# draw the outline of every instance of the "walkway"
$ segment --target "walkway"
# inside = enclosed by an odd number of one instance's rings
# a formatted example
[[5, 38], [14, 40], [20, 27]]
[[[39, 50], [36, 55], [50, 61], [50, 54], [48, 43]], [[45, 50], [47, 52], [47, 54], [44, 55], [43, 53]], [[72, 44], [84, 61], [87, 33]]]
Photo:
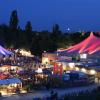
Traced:
[[[18, 95], [14, 95], [6, 97], [1, 97], [0, 100], [32, 100], [34, 96], [35, 97], [39, 97], [44, 98], [42, 97], [50, 96], [50, 92], [52, 91], [40, 90], [42, 91], [35, 91], [32, 93], [22, 94]], [[65, 93], [69, 93], [68, 94], [75, 92], [73, 93], [78, 92], [84, 91], [82, 92], [84, 92], [88, 90], [89, 91], [90, 91], [97, 88], [99, 86], [95, 85], [89, 85], [91, 86], [77, 87], [73, 88], [59, 89], [55, 89], [54, 92], [55, 90], [58, 94], [58, 96], [61, 96], [65, 94]]]

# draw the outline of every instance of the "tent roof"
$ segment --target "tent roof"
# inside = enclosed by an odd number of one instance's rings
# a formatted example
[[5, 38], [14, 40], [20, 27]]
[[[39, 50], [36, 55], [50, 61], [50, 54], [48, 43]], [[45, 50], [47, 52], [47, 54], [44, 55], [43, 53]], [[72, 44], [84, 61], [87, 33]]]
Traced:
[[21, 83], [21, 80], [17, 78], [12, 78], [8, 79], [0, 80], [0, 85], [5, 85], [10, 84]]
[[7, 56], [8, 55], [12, 55], [13, 53], [7, 50], [0, 45], [0, 54], [3, 55]]
[[93, 54], [99, 52], [100, 52], [100, 38], [93, 35], [93, 32], [91, 32], [90, 36], [86, 38], [86, 39], [79, 43], [73, 46], [72, 46], [65, 50], [61, 51], [61, 53], [67, 53], [65, 52], [70, 53], [84, 53]]

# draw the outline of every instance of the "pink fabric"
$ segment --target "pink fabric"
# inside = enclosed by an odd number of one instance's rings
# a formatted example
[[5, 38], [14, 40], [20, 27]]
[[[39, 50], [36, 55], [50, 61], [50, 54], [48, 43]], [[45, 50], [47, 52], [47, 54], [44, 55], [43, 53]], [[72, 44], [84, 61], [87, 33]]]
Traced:
[[[90, 36], [81, 42], [75, 45], [68, 48], [69, 49], [64, 50], [64, 53], [66, 51], [68, 53], [75, 53], [73, 52], [77, 53], [75, 52], [80, 53], [85, 53], [92, 54], [98, 52], [100, 52], [100, 38], [93, 35], [92, 31], [90, 35]], [[63, 51], [62, 50], [62, 52], [63, 52]]]

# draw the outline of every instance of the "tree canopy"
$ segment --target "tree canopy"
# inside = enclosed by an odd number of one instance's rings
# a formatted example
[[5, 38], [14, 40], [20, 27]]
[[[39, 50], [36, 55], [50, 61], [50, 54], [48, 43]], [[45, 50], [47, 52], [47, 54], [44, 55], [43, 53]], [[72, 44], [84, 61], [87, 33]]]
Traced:
[[[57, 24], [53, 25], [52, 32], [50, 32], [46, 30], [40, 32], [36, 31], [34, 31], [32, 27], [32, 23], [29, 21], [26, 22], [25, 29], [21, 29], [19, 25], [19, 19], [17, 13], [17, 11], [15, 10], [13, 11], [12, 12], [10, 18], [9, 25], [3, 24], [0, 25], [0, 44], [7, 47], [12, 48], [16, 48], [14, 49], [20, 48], [24, 48], [30, 50], [34, 55], [41, 56], [42, 52], [46, 51], [48, 52], [52, 52], [58, 49], [59, 48], [65, 48], [69, 46], [77, 43], [81, 41], [86, 38], [89, 34], [89, 32], [85, 33], [84, 34], [80, 32], [68, 33], [64, 33], [60, 30], [60, 26]], [[100, 34], [95, 33], [95, 35], [99, 36], [100, 38]]]

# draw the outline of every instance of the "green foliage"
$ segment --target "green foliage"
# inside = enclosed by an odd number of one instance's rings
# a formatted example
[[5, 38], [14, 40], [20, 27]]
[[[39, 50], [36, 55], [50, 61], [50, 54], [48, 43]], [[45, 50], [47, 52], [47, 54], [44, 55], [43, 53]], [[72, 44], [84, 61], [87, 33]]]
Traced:
[[25, 29], [26, 32], [32, 32], [32, 26], [30, 21], [29, 20], [26, 24]]
[[32, 33], [32, 26], [30, 21], [29, 20], [26, 24], [25, 28], [25, 32], [27, 43], [29, 49], [30, 47], [29, 45], [32, 41], [33, 36]]
[[[18, 27], [19, 18], [18, 20], [17, 11], [15, 10], [13, 11], [12, 12], [10, 18], [9, 26], [5, 25], [6, 24], [0, 25], [0, 43], [5, 46], [11, 48], [23, 48], [31, 51], [34, 55], [41, 56], [42, 52], [46, 51], [48, 52], [52, 52], [58, 49], [59, 48], [65, 48], [75, 44], [78, 43], [83, 40], [88, 36], [89, 36], [89, 32], [82, 34], [84, 33], [80, 33], [78, 32], [67, 34], [69, 33], [62, 33], [58, 24], [55, 24], [52, 29], [52, 32], [44, 31], [39, 32], [35, 31], [32, 31], [32, 25], [30, 21], [27, 22], [25, 26], [25, 30], [21, 29], [19, 25]], [[95, 33], [95, 35], [100, 36], [100, 34]]]
[[10, 18], [10, 20], [9, 25], [11, 29], [16, 30], [18, 25], [19, 19], [18, 21], [17, 11], [15, 10], [13, 11], [12, 12]]

